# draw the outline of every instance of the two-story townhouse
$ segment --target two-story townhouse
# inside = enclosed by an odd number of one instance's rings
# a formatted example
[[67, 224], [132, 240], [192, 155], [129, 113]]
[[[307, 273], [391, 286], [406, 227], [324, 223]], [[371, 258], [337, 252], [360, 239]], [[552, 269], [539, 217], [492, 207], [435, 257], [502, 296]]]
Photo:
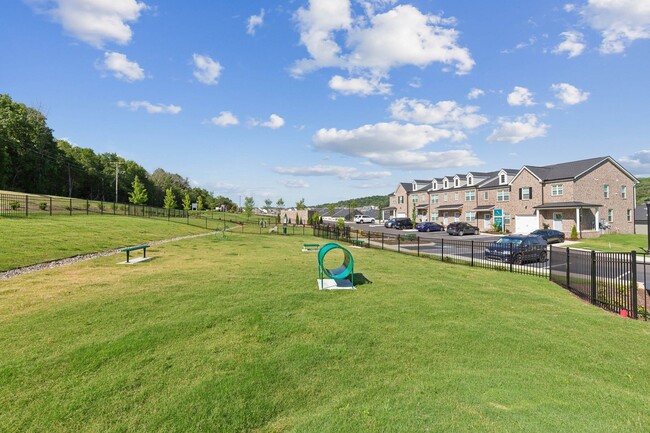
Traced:
[[393, 194], [389, 195], [389, 207], [383, 209], [384, 212], [389, 214], [384, 216], [390, 218], [402, 217], [406, 217], [409, 215], [408, 202], [408, 195], [413, 189], [413, 182], [401, 182], [398, 186]]
[[634, 233], [634, 212], [636, 197], [636, 186], [638, 180], [611, 157], [607, 156], [539, 167], [525, 166], [529, 172], [536, 176], [542, 187], [541, 202], [535, 206], [539, 220], [537, 226], [547, 226], [569, 234], [575, 225], [579, 237], [591, 237], [598, 236], [602, 228], [606, 227], [613, 232], [622, 233]]
[[413, 180], [411, 186], [411, 190], [408, 194], [408, 212], [405, 216], [412, 218], [414, 218], [414, 222], [428, 221], [429, 215], [429, 196], [428, 191], [431, 187], [432, 182], [428, 180]]
[[511, 230], [512, 224], [512, 212], [511, 207], [512, 197], [510, 183], [519, 170], [514, 169], [504, 168], [497, 171], [486, 173], [486, 179], [477, 185], [477, 205], [475, 209], [476, 215], [476, 224], [480, 229], [485, 230], [493, 229], [496, 225], [499, 229], [506, 230]]

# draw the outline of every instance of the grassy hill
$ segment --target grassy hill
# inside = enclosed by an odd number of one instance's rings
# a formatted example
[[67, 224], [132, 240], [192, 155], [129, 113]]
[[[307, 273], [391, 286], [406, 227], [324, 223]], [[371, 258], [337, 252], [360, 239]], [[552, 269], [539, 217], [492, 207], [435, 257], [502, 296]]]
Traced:
[[375, 206], [381, 208], [388, 207], [389, 203], [388, 195], [377, 195], [373, 196], [363, 197], [346, 200], [339, 201], [334, 203], [328, 203], [313, 205], [309, 207], [326, 207], [330, 205], [334, 205], [336, 207], [347, 207], [351, 202], [353, 207]]

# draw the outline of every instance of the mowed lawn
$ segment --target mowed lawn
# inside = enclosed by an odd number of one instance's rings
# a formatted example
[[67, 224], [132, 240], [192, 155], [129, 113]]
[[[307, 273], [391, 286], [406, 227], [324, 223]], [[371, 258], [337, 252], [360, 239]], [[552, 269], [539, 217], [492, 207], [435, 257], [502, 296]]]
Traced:
[[179, 223], [172, 223], [162, 220], [114, 215], [80, 215], [76, 216], [64, 216], [29, 218], [0, 218], [0, 237], [2, 244], [0, 251], [0, 272], [47, 261], [102, 251], [154, 241], [192, 234], [205, 233], [205, 229]]
[[424, 432], [613, 432], [648, 431], [650, 427], [650, 323], [623, 319], [586, 304], [544, 279], [453, 265], [376, 250], [352, 248], [357, 271], [373, 282], [352, 291], [317, 291], [316, 254], [300, 253], [302, 242], [325, 242], [315, 238], [219, 234], [152, 247], [151, 261], [131, 266], [117, 265], [116, 255], [0, 281], [0, 431], [203, 432]]

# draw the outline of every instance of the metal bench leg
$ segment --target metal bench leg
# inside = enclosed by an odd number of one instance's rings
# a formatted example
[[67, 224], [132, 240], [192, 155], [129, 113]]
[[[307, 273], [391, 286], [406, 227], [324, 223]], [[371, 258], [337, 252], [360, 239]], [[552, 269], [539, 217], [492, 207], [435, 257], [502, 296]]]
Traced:
[[129, 251], [126, 251], [127, 257], [127, 261], [125, 262], [129, 263]]

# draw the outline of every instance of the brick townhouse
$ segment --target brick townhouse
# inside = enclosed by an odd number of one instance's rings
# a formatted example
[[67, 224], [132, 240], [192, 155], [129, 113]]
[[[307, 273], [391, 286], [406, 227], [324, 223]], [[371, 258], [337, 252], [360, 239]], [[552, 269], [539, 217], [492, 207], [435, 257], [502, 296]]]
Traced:
[[574, 224], [580, 237], [591, 237], [600, 235], [600, 228], [606, 226], [611, 232], [624, 233], [634, 233], [635, 190], [638, 180], [611, 157], [607, 156], [544, 166], [527, 165], [519, 169], [502, 169], [490, 172], [472, 172], [447, 176], [430, 180], [416, 180], [410, 183], [401, 183], [389, 199], [390, 206], [385, 209], [389, 217], [413, 217], [415, 208], [416, 221], [436, 221], [445, 225], [454, 221], [466, 221], [476, 225], [482, 230], [491, 229], [494, 224], [512, 232], [525, 233], [548, 226], [570, 234]]

